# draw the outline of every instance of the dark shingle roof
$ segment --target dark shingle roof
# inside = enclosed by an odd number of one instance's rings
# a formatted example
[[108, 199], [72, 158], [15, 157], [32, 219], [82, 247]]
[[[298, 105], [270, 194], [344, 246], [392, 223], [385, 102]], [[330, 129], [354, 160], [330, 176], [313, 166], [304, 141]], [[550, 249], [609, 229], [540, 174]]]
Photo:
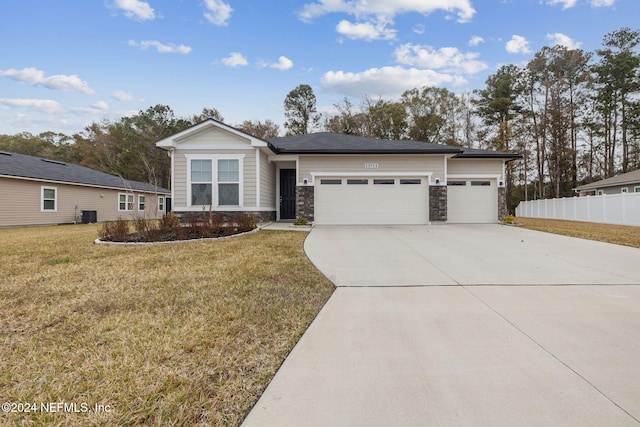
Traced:
[[505, 158], [512, 159], [522, 157], [518, 154], [506, 153], [487, 150], [472, 149], [463, 147], [414, 141], [393, 141], [327, 132], [306, 134], [268, 139], [274, 151], [279, 154], [453, 154], [457, 157], [464, 158]]
[[155, 192], [170, 194], [169, 190], [141, 182], [127, 180], [82, 166], [14, 153], [0, 152], [0, 175], [39, 180], [78, 184], [119, 189], [131, 189], [140, 191]]

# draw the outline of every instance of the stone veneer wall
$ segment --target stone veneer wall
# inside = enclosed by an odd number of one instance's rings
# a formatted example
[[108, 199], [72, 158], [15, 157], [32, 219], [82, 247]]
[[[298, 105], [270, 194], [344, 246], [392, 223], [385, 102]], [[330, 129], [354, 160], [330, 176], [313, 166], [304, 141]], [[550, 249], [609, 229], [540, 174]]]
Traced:
[[447, 221], [447, 187], [443, 185], [442, 186], [429, 186], [429, 221]]
[[310, 222], [314, 221], [314, 186], [296, 186], [296, 217], [302, 217], [306, 218]]
[[506, 200], [506, 188], [504, 187], [499, 187], [498, 190], [498, 216], [497, 220], [502, 221], [504, 216], [509, 214], [508, 213], [508, 212]]
[[[254, 216], [259, 223], [276, 221], [276, 211], [212, 211], [212, 213], [222, 217], [223, 221], [229, 223], [235, 222], [238, 215], [243, 214], [248, 214]], [[180, 217], [180, 222], [187, 223], [192, 219], [202, 221], [206, 221], [209, 216], [209, 211], [201, 211], [179, 212], [172, 212]]]

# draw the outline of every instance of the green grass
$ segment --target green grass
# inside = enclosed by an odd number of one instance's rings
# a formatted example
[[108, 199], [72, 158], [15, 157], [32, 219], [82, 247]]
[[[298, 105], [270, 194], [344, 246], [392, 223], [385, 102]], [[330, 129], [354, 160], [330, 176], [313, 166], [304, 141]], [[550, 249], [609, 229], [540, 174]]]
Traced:
[[273, 375], [333, 291], [333, 285], [312, 266], [301, 249], [306, 233], [264, 231], [228, 240], [144, 247], [105, 247], [93, 245], [99, 226], [79, 225], [70, 226], [0, 229], [0, 397], [6, 402], [68, 402], [93, 408], [95, 404], [109, 405], [110, 413], [0, 413], [0, 424], [40, 425], [46, 423], [65, 425], [238, 425], [256, 401]]

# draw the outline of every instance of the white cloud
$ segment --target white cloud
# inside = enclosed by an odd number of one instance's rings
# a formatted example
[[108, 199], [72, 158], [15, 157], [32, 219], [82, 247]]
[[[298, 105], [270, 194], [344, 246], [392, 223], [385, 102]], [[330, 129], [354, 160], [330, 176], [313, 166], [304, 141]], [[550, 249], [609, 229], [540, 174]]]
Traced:
[[477, 60], [478, 53], [463, 53], [454, 47], [444, 47], [437, 50], [430, 46], [416, 45], [409, 43], [399, 46], [394, 52], [397, 62], [401, 64], [422, 68], [441, 69], [446, 72], [451, 72], [467, 74], [472, 74], [489, 68], [484, 62]]
[[112, 94], [111, 97], [116, 100], [118, 101], [125, 102], [134, 100], [134, 96], [131, 94], [124, 91], [119, 90], [115, 90]]
[[393, 1], [385, 0], [320, 0], [315, 3], [305, 4], [299, 13], [299, 17], [304, 21], [309, 21], [317, 17], [332, 13], [346, 13], [357, 17], [374, 16], [380, 21], [391, 19], [396, 15], [413, 12], [417, 13], [428, 14], [439, 10], [457, 14], [459, 22], [469, 22], [475, 13], [470, 0], [397, 0]]
[[115, 0], [112, 6], [118, 9], [123, 10], [126, 17], [140, 21], [151, 20], [155, 19], [155, 14], [154, 10], [147, 2], [138, 0]]
[[271, 68], [275, 68], [283, 71], [292, 68], [294, 64], [291, 60], [284, 56], [280, 56], [278, 62], [276, 63], [268, 63], [263, 61], [259, 65], [260, 68], [270, 67]]
[[484, 38], [479, 36], [475, 36], [475, 35], [469, 40], [468, 45], [471, 46], [477, 46], [480, 44], [485, 42]]
[[430, 86], [441, 86], [446, 84], [463, 85], [466, 81], [464, 77], [441, 73], [435, 71], [397, 66], [389, 67], [373, 68], [357, 73], [338, 71], [330, 71], [324, 74], [321, 80], [322, 87], [327, 90], [351, 96], [360, 97], [366, 94], [387, 97], [398, 97], [406, 90], [417, 87]]
[[529, 42], [524, 37], [517, 35], [513, 35], [511, 39], [506, 43], [505, 48], [507, 52], [512, 53], [520, 53], [524, 54], [532, 52], [529, 48]]
[[224, 58], [220, 61], [225, 65], [231, 67], [245, 66], [249, 64], [247, 60], [241, 53], [237, 52], [232, 52], [229, 57]]
[[102, 111], [109, 110], [109, 106], [108, 105], [105, 101], [101, 100], [93, 104], [91, 104], [91, 108]]
[[610, 7], [614, 5], [615, 1], [616, 0], [591, 0], [591, 6], [596, 7]]
[[34, 99], [14, 98], [10, 99], [6, 98], [0, 98], [0, 103], [11, 106], [38, 110], [47, 113], [52, 114], [57, 113], [63, 111], [59, 103], [52, 100]]
[[577, 42], [568, 36], [564, 34], [560, 33], [555, 33], [551, 34], [546, 34], [546, 38], [553, 46], [557, 45], [566, 47], [568, 49], [579, 49], [582, 43], [581, 42]]
[[43, 86], [51, 89], [67, 91], [77, 91], [91, 95], [95, 94], [94, 90], [90, 88], [87, 82], [82, 80], [76, 75], [56, 75], [45, 77], [44, 72], [35, 68], [25, 68], [21, 70], [11, 69], [0, 71], [0, 76], [10, 77], [15, 80], [29, 84]]
[[390, 40], [395, 39], [397, 30], [387, 29], [385, 23], [352, 23], [343, 19], [336, 27], [337, 32], [351, 39], [360, 39], [369, 41], [374, 40]]
[[142, 50], [146, 50], [150, 47], [155, 48], [157, 52], [162, 53], [170, 53], [187, 54], [191, 52], [192, 48], [186, 45], [164, 44], [156, 40], [145, 40], [138, 42], [134, 40], [129, 40], [128, 45], [133, 47], [137, 47]]
[[230, 5], [221, 0], [205, 0], [205, 6], [206, 10], [204, 14], [205, 18], [212, 24], [219, 26], [226, 26], [231, 16], [233, 10]]
[[567, 9], [575, 6], [577, 2], [577, 0], [548, 0], [547, 3], [549, 5], [562, 5], [562, 9]]

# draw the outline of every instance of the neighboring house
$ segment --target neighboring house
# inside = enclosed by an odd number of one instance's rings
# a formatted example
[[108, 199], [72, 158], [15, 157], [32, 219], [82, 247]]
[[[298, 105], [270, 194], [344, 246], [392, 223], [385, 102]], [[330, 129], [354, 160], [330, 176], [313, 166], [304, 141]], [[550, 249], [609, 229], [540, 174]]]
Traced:
[[157, 146], [170, 152], [172, 167], [172, 196], [174, 212], [186, 214], [212, 210], [229, 216], [248, 211], [263, 220], [288, 220], [303, 216], [317, 224], [428, 224], [433, 221], [445, 221], [451, 223], [496, 223], [506, 212], [504, 178], [505, 163], [521, 157], [514, 154], [411, 141], [391, 141], [330, 133], [316, 133], [263, 140], [212, 119], [209, 119], [157, 142]]
[[622, 174], [609, 178], [579, 186], [575, 189], [579, 194], [579, 196], [602, 195], [606, 194], [635, 193], [640, 192], [640, 169], [638, 170]]
[[136, 215], [148, 218], [159, 218], [165, 212], [171, 191], [145, 183], [130, 181], [82, 166], [14, 153], [0, 152], [0, 226], [38, 225], [115, 220], [119, 217], [129, 219]]

